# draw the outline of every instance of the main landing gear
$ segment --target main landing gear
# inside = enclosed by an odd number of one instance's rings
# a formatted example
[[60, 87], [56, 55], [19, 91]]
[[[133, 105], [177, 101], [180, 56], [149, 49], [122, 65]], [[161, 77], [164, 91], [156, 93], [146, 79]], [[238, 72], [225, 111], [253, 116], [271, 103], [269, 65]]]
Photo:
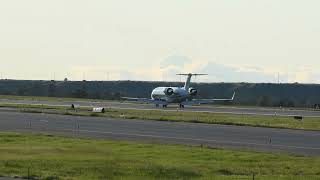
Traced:
[[[169, 107], [165, 104], [163, 104], [162, 106], [161, 104], [162, 108], [166, 108]], [[180, 109], [181, 108], [182, 108], [186, 107], [182, 104], [179, 104]], [[157, 107], [155, 108], [159, 108], [161, 106], [159, 104], [154, 105]]]
[[179, 104], [179, 106], [180, 108], [184, 108], [184, 105], [183, 104]]
[[[162, 108], [167, 108], [167, 105], [163, 104], [165, 105], [162, 105]], [[156, 104], [156, 108], [160, 107], [160, 105], [158, 104]]]

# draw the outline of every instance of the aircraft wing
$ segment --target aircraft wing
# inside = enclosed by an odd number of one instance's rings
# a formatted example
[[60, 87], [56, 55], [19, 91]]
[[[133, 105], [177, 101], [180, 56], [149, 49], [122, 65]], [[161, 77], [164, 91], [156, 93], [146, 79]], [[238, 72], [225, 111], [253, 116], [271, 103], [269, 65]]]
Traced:
[[164, 101], [156, 100], [145, 98], [141, 98], [125, 97], [120, 97], [123, 99], [131, 101], [135, 101], [140, 102], [152, 104], [168, 104]]
[[235, 91], [232, 97], [233, 98], [227, 99], [195, 99], [188, 101], [183, 102], [182, 104], [185, 105], [195, 105], [204, 104], [208, 104], [216, 102], [224, 102], [233, 101], [235, 96]]

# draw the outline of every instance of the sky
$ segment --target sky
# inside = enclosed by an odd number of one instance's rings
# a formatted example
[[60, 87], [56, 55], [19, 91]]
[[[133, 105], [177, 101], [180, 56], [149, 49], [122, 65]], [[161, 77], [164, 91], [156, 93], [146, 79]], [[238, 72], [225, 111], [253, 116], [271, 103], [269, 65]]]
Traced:
[[63, 80], [65, 78], [72, 80], [131, 80], [180, 81], [181, 77], [174, 75], [178, 73], [209, 73], [204, 77], [198, 77], [195, 81], [208, 82], [277, 82], [281, 82], [320, 83], [320, 10], [320, 1], [314, 0], [303, 1], [298, 0], [160, 0], [29, 0], [1, 0], [0, 5], [0, 78], [19, 79]]

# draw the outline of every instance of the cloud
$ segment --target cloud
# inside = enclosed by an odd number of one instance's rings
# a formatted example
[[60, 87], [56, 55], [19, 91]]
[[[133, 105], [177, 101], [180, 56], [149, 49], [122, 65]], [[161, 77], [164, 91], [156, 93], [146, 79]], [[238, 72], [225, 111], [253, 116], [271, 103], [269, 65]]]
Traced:
[[264, 69], [260, 67], [254, 66], [225, 65], [212, 61], [207, 61], [203, 60], [199, 61], [194, 61], [189, 58], [185, 56], [170, 56], [160, 63], [161, 68], [163, 76], [162, 79], [169, 81], [176, 81], [181, 78], [175, 76], [175, 74], [180, 73], [206, 73], [210, 76], [197, 77], [197, 81], [212, 82], [275, 82], [277, 78], [274, 76], [274, 72], [269, 72]]
[[152, 66], [144, 67], [146, 66], [139, 67], [131, 70], [127, 68], [115, 66], [85, 66], [87, 65], [79, 66], [73, 66], [69, 72], [71, 72], [67, 77], [72, 80], [82, 80], [84, 75], [87, 80], [132, 80], [155, 81], [184, 81], [183, 77], [176, 76], [177, 73], [206, 73], [210, 75], [198, 77], [193, 81], [200, 82], [237, 82], [270, 83], [278, 83], [278, 72], [279, 76], [280, 82], [285, 83], [289, 82], [290, 83], [296, 82], [303, 83], [319, 83], [318, 77], [320, 76], [320, 73], [315, 71], [310, 67], [302, 67], [295, 69], [291, 69], [291, 71], [285, 70], [285, 71], [280, 68], [264, 67], [240, 64], [224, 64], [213, 61], [193, 61], [189, 58], [184, 56], [170, 56], [163, 61], [156, 63]]
[[213, 82], [213, 81], [220, 82], [241, 82], [264, 83], [278, 83], [278, 77], [280, 83], [292, 83], [296, 82], [301, 83], [319, 83], [320, 81], [317, 77], [320, 77], [320, 73], [316, 71], [311, 67], [303, 66], [298, 68], [292, 69], [285, 69], [277, 67], [262, 67], [258, 66], [233, 64], [229, 65], [220, 64], [215, 62], [207, 62], [204, 68], [198, 70], [198, 72], [208, 73], [209, 75], [206, 81]]
[[304, 66], [299, 68], [298, 68], [293, 71], [289, 72], [288, 75], [288, 81], [291, 82], [308, 83], [319, 83], [320, 81], [319, 82], [320, 73], [312, 68], [313, 67], [308, 67]]
[[82, 66], [75, 66], [71, 67], [70, 72], [70, 74], [68, 74], [68, 78], [72, 80], [81, 80], [84, 78], [87, 80], [141, 80], [148, 81], [161, 80], [162, 77], [160, 69], [157, 67], [150, 67], [146, 68], [144, 67], [132, 69], [124, 68], [123, 67], [119, 68], [118, 66], [101, 66], [97, 65], [91, 66], [84, 65]]
[[228, 82], [273, 82], [275, 79], [275, 77], [263, 71], [258, 67], [246, 67], [240, 66], [242, 67], [231, 66], [220, 64], [213, 62], [208, 62], [205, 67], [199, 70], [201, 73], [205, 73], [209, 74], [208, 79], [209, 81]]
[[194, 61], [190, 58], [186, 56], [177, 55], [173, 56], [170, 56], [166, 58], [161, 62], [160, 61], [161, 73], [162, 80], [169, 81], [181, 81], [182, 79], [181, 77], [176, 75], [176, 74], [181, 73], [197, 73], [197, 70], [202, 68], [204, 64], [200, 61]]
[[167, 68], [171, 66], [183, 68], [186, 64], [192, 63], [192, 60], [189, 58], [185, 56], [170, 56], [165, 59], [165, 60], [161, 62], [161, 66], [160, 67], [164, 69], [165, 68]]

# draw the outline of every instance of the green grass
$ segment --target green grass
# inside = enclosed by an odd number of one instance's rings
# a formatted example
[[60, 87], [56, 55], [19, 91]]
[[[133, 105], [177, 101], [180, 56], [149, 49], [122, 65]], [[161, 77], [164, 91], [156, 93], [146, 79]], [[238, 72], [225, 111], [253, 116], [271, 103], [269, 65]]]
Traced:
[[61, 110], [66, 109], [71, 109], [71, 105], [70, 108], [68, 108], [65, 106], [55, 106], [47, 105], [31, 104], [23, 104], [7, 103], [2, 103], [4, 104], [0, 104], [0, 107], [19, 108], [17, 109], [58, 109], [56, 110], [61, 109]]
[[178, 145], [168, 145], [150, 144], [96, 140], [76, 139], [44, 135], [37, 135], [10, 133], [0, 133], [0, 176], [11, 176], [28, 177], [28, 169], [31, 176], [43, 179], [224, 179], [228, 180], [237, 179], [252, 179], [252, 174], [255, 174], [256, 179], [262, 180], [273, 179], [320, 179], [320, 157], [305, 157], [293, 156], [282, 154], [274, 154], [214, 149], [210, 149], [205, 147], [194, 147]]
[[84, 101], [97, 102], [101, 102], [105, 101], [107, 102], [112, 100], [93, 99], [79, 98], [57, 97], [53, 97], [39, 96], [23, 96], [5, 95], [0, 95], [0, 99], [20, 100], [38, 101], [50, 101], [57, 102], [74, 101]]
[[245, 126], [264, 127], [285, 128], [292, 129], [315, 130], [320, 130], [320, 118], [304, 118], [302, 121], [296, 120], [292, 117], [268, 116], [246, 115], [236, 115], [215, 113], [201, 112], [188, 112], [174, 111], [152, 110], [141, 110], [119, 109], [107, 109], [106, 113], [102, 114], [96, 113], [92, 113], [90, 108], [86, 107], [82, 107], [76, 111], [72, 110], [68, 107], [64, 106], [34, 105], [11, 104], [0, 104], [0, 107], [7, 107], [18, 108], [21, 112], [42, 113], [46, 113], [68, 115], [83, 116], [106, 117], [116, 118], [131, 119], [153, 120], [166, 121], [184, 122], [203, 123], [212, 124], [235, 125]]
[[218, 113], [198, 112], [165, 111], [149, 110], [133, 110], [113, 109], [109, 109], [104, 116], [102, 113], [101, 116], [123, 117], [129, 119], [149, 119], [154, 120], [186, 122], [202, 123], [215, 124], [251, 126], [266, 127], [288, 128], [295, 129], [316, 130], [320, 130], [320, 118], [305, 118], [302, 121], [296, 120], [292, 117], [268, 116], [246, 115], [242, 115], [222, 114]]

